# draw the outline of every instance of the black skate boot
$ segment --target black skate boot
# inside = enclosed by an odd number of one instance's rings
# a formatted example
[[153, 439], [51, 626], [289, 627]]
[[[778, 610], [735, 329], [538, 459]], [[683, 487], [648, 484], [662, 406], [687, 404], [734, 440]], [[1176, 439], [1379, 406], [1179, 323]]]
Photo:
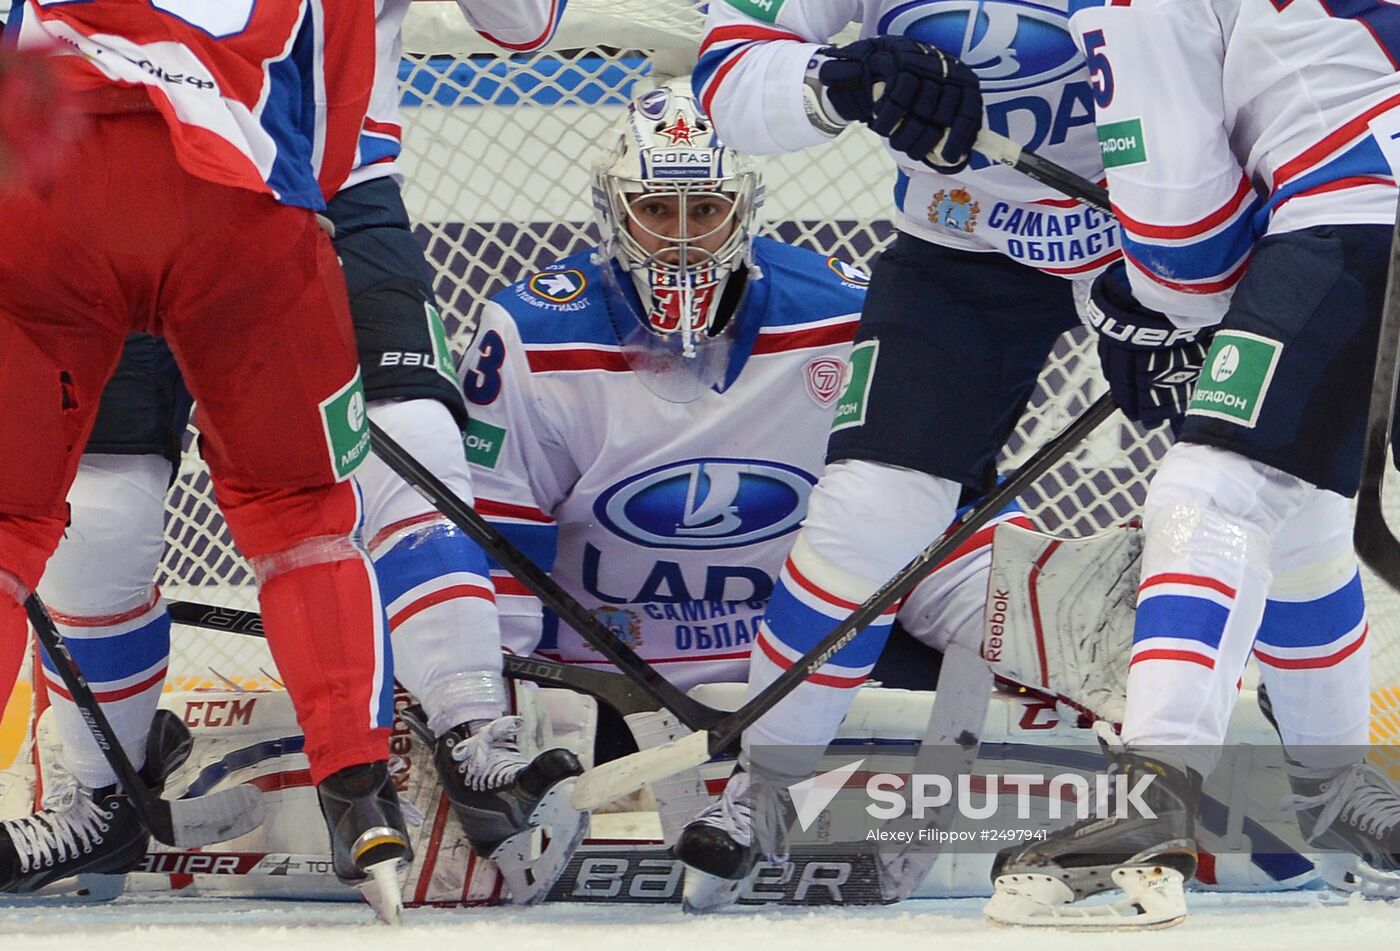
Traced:
[[[1330, 886], [1370, 897], [1394, 898], [1400, 895], [1400, 791], [1383, 773], [1363, 761], [1337, 768], [1311, 768], [1288, 758], [1289, 781], [1294, 794], [1283, 799], [1282, 808], [1296, 813], [1299, 828], [1307, 842], [1325, 853], [1317, 858], [1319, 874]], [[1273, 727], [1278, 728], [1265, 688], [1261, 685], [1258, 692], [1259, 707]]]
[[[755, 784], [753, 774], [742, 764], [735, 769], [720, 797], [686, 825], [672, 849], [673, 854], [687, 866], [682, 904], [685, 911], [695, 913], [716, 910], [733, 904], [756, 875], [762, 860], [786, 861], [787, 833], [796, 817], [787, 789], [797, 778], [765, 773], [765, 781]], [[755, 803], [759, 794], [774, 800], [764, 799], [762, 809], [756, 810]], [[764, 826], [756, 831], [755, 824], [760, 818]]]
[[[1110, 818], [1086, 818], [1041, 840], [1033, 840], [1000, 852], [991, 871], [995, 890], [983, 912], [991, 921], [1007, 924], [1083, 928], [1161, 928], [1179, 923], [1186, 916], [1182, 885], [1196, 870], [1195, 822], [1201, 793], [1202, 777], [1183, 766], [1129, 751], [1113, 735], [1100, 733], [1111, 776], [1124, 776], [1123, 786], [1110, 787]], [[1080, 899], [1118, 888], [1126, 897], [1107, 904], [1077, 905]], [[1122, 793], [1133, 794], [1157, 817], [1147, 819], [1131, 802], [1118, 806]], [[1150, 784], [1139, 790], [1140, 783], [1150, 777]]]
[[[0, 823], [0, 892], [29, 895], [44, 889], [44, 896], [95, 902], [114, 898], [124, 890], [125, 874], [140, 866], [151, 837], [138, 818], [129, 798], [115, 785], [90, 790], [65, 775], [52, 781], [43, 801], [44, 808], [33, 815]], [[139, 773], [156, 791], [188, 757], [193, 742], [188, 729], [172, 711], [157, 710], [148, 739], [146, 761]], [[48, 888], [69, 878], [74, 880], [69, 888]]]
[[390, 779], [386, 761], [379, 761], [345, 768], [326, 778], [317, 787], [318, 798], [330, 835], [334, 868], [337, 876], [343, 883], [357, 886], [380, 919], [388, 924], [397, 924], [401, 918], [402, 898], [398, 877], [400, 865], [412, 861], [412, 853], [397, 794]]
[[543, 899], [588, 831], [590, 817], [572, 807], [571, 798], [575, 779], [584, 771], [574, 754], [562, 748], [547, 750], [530, 761], [521, 753], [517, 741], [525, 723], [520, 716], [507, 716], [492, 720], [473, 721], [449, 730], [434, 741], [434, 759], [438, 774], [473, 850], [494, 862], [505, 880], [508, 898], [513, 904], [533, 904]]

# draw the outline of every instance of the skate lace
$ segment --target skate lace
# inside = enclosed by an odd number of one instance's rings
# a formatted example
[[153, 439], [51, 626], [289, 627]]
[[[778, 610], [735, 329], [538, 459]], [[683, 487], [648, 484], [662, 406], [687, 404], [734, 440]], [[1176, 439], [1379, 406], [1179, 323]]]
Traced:
[[491, 722], [484, 728], [452, 747], [451, 756], [456, 761], [468, 787], [475, 791], [492, 791], [510, 785], [530, 761], [519, 751], [518, 739], [524, 725], [523, 718], [516, 716], [506, 716]]
[[1314, 839], [1324, 833], [1338, 819], [1368, 835], [1384, 836], [1400, 823], [1400, 796], [1393, 785], [1373, 767], [1365, 763], [1359, 763], [1321, 784], [1320, 792], [1311, 796], [1291, 795], [1284, 797], [1281, 804], [1287, 811], [1300, 811], [1321, 806], [1312, 834]]
[[748, 847], [752, 841], [752, 809], [749, 794], [750, 777], [747, 771], [735, 771], [721, 796], [694, 819], [697, 823], [719, 828], [742, 847]]
[[88, 790], [71, 781], [51, 788], [43, 802], [43, 809], [33, 815], [0, 823], [9, 835], [19, 858], [21, 874], [40, 868], [49, 868], [66, 859], [90, 852], [103, 841], [102, 834], [109, 830], [108, 822], [115, 814], [101, 808]]

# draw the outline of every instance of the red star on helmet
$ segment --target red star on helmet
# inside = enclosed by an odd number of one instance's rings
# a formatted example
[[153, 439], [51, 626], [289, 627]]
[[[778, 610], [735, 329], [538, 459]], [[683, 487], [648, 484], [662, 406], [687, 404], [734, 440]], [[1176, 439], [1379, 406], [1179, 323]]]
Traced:
[[692, 137], [698, 131], [687, 123], [684, 114], [678, 114], [675, 124], [667, 128], [660, 130], [660, 134], [670, 136], [670, 145], [677, 145], [683, 143], [687, 145], [694, 145]]

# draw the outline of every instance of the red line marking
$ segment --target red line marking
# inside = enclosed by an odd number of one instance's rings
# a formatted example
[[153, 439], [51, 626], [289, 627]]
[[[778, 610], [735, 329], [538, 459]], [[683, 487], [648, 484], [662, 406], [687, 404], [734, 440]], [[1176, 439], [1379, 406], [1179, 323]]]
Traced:
[[1192, 663], [1211, 669], [1215, 667], [1215, 660], [1203, 654], [1184, 650], [1152, 649], [1135, 653], [1130, 662], [1130, 667], [1142, 661], [1157, 660], [1168, 660]]
[[1350, 644], [1329, 655], [1310, 658], [1286, 658], [1274, 656], [1255, 648], [1254, 653], [1259, 662], [1277, 669], [1315, 669], [1333, 666], [1340, 663], [1358, 650], [1365, 641], [1369, 631], [1368, 623], [1358, 638]]
[[1216, 579], [1203, 576], [1181, 573], [1163, 573], [1150, 577], [1142, 582], [1139, 590], [1143, 591], [1152, 586], [1163, 584], [1182, 584], [1208, 588], [1223, 594], [1231, 598], [1235, 598], [1237, 593], [1235, 589]]
[[1044, 640], [1044, 631], [1038, 599], [1038, 578], [1045, 565], [1056, 550], [1061, 546], [1062, 542], [1057, 540], [1050, 543], [1033, 564], [1028, 579], [1028, 593], [1041, 673], [1041, 684], [1048, 684], [1048, 661]]
[[478, 585], [458, 584], [439, 590], [412, 602], [391, 617], [389, 623], [391, 632], [396, 630], [401, 624], [425, 610], [445, 602], [458, 599], [477, 598], [495, 603], [495, 595], [491, 589]]

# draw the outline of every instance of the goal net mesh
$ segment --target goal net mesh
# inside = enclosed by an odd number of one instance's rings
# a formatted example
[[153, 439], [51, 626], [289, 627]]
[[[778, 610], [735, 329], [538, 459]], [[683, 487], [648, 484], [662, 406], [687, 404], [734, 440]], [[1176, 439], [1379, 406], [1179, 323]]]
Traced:
[[[546, 52], [507, 56], [472, 32], [451, 0], [418, 0], [408, 16], [401, 72], [405, 200], [436, 276], [435, 291], [459, 355], [487, 297], [597, 239], [589, 198], [589, 168], [608, 145], [609, 130], [632, 93], [693, 64], [704, 21], [701, 0], [571, 0], [559, 34]], [[867, 267], [891, 238], [893, 164], [873, 134], [855, 126], [827, 146], [760, 160], [766, 186], [763, 233]], [[1048, 532], [1085, 535], [1135, 516], [1148, 479], [1171, 440], [1164, 429], [1145, 431], [1116, 417], [1027, 493], [1022, 502]], [[187, 453], [169, 500], [165, 557], [159, 581], [167, 596], [234, 608], [256, 609], [251, 573], [233, 547], [212, 499], [208, 472], [194, 453]], [[1104, 390], [1088, 334], [1079, 329], [1060, 340], [1002, 460], [1008, 469], [1061, 429]], [[173, 690], [230, 683], [253, 687], [276, 682], [276, 672], [262, 642], [238, 635], [177, 630], [170, 684]], [[1378, 737], [1400, 734], [1400, 659], [1395, 648], [1400, 603], [1388, 589], [1368, 576]]]

